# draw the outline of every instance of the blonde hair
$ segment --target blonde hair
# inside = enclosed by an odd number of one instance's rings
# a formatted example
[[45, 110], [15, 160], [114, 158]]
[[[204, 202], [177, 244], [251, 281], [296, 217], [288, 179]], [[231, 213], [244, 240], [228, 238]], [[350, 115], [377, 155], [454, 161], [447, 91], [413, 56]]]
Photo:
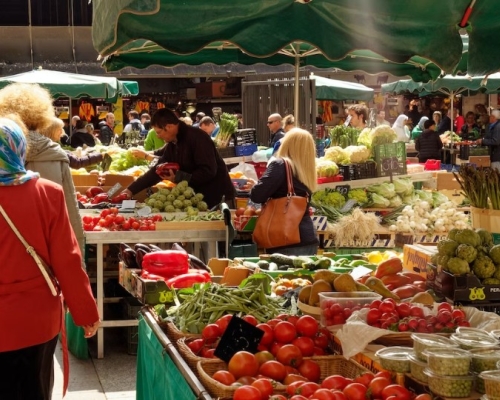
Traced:
[[317, 187], [316, 164], [315, 166], [316, 151], [314, 139], [308, 131], [300, 128], [292, 128], [283, 138], [277, 152], [277, 157], [286, 159], [291, 164], [294, 175], [313, 193]]
[[44, 136], [47, 137], [53, 141], [58, 142], [63, 132], [64, 123], [61, 119], [54, 117], [53, 117], [50, 125], [44, 129], [40, 129], [39, 133]]
[[282, 119], [282, 125], [285, 132], [287, 132], [295, 126], [295, 119], [293, 115], [289, 114]]
[[48, 90], [37, 84], [14, 83], [8, 85], [0, 90], [0, 115], [11, 114], [13, 113], [18, 115], [26, 126], [29, 131], [40, 131], [48, 127], [52, 122], [52, 118], [55, 116], [52, 102], [54, 102]]

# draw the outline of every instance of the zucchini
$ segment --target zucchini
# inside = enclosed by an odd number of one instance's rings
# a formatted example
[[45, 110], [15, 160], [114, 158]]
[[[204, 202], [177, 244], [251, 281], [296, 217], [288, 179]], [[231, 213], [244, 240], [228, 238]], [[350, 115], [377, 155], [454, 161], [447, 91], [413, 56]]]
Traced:
[[265, 270], [269, 270], [270, 264], [268, 261], [264, 260], [259, 260], [256, 264], [258, 265], [260, 269]]
[[330, 258], [325, 257], [321, 257], [321, 258], [314, 262], [314, 266], [312, 270], [323, 269], [328, 269], [332, 264], [332, 262]]
[[270, 261], [274, 262], [279, 265], [293, 265], [293, 258], [279, 253], [275, 253], [270, 255]]
[[303, 268], [304, 263], [305, 264], [310, 264], [315, 262], [310, 258], [305, 256], [298, 256], [293, 259], [293, 266], [297, 268]]

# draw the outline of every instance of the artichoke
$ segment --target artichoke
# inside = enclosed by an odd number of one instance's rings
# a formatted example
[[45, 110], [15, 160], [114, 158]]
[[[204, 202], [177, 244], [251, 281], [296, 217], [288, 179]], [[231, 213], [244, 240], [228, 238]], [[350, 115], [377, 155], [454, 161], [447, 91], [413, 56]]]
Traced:
[[457, 257], [453, 257], [448, 261], [446, 270], [455, 275], [462, 275], [466, 274], [470, 272], [470, 268], [468, 262], [462, 259]]
[[448, 234], [448, 239], [455, 241], [456, 241], [456, 234], [461, 230], [454, 228], [450, 230]]
[[489, 278], [493, 276], [496, 270], [496, 268], [491, 258], [487, 256], [478, 256], [474, 262], [472, 268], [473, 273], [479, 278], [482, 279]]
[[482, 246], [491, 247], [493, 246], [493, 238], [490, 232], [482, 228], [478, 228], [477, 230], [476, 228], [476, 232], [480, 237]]
[[483, 284], [486, 285], [500, 285], [500, 279], [498, 279], [493, 277], [491, 278], [487, 278], [482, 281]]
[[461, 244], [457, 247], [456, 256], [459, 258], [466, 261], [466, 262], [471, 263], [475, 260], [478, 254], [477, 250], [473, 247], [469, 245], [465, 244]]
[[458, 232], [454, 235], [455, 239], [455, 241], [459, 243], [460, 244], [468, 244], [474, 247], [480, 246], [482, 242], [480, 237], [478, 233], [477, 234], [474, 230], [468, 229], [463, 229]]
[[500, 264], [500, 245], [496, 245], [492, 247], [489, 252], [489, 256], [493, 261], [496, 264]]
[[438, 252], [441, 256], [445, 255], [450, 257], [454, 257], [457, 249], [459, 245], [459, 243], [449, 239], [445, 239], [438, 242], [437, 246]]

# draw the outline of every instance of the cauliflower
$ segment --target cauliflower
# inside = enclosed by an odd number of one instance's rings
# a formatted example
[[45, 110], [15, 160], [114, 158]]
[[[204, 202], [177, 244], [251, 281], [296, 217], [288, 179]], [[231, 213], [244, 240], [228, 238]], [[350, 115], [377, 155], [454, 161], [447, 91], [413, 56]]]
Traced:
[[336, 163], [332, 161], [324, 159], [325, 158], [318, 158], [320, 159], [316, 159], [316, 169], [317, 177], [332, 177], [338, 174], [339, 173], [339, 169]]
[[462, 275], [466, 274], [470, 272], [470, 268], [468, 262], [462, 259], [457, 257], [452, 257], [454, 258], [450, 258], [447, 264], [447, 271], [455, 275]]
[[[373, 147], [377, 145], [387, 144], [392, 143], [396, 140], [397, 136], [395, 131], [389, 126], [384, 125], [380, 125], [371, 130], [370, 136], [371, 142], [371, 146]], [[359, 144], [359, 138], [358, 141]]]
[[500, 285], [500, 279], [494, 278], [495, 277], [491, 278], [487, 278], [482, 281], [483, 284], [486, 285]]
[[371, 138], [371, 129], [369, 128], [364, 128], [361, 132], [359, 136], [357, 141], [358, 145], [363, 145], [370, 149], [372, 145]]
[[461, 259], [467, 261], [465, 262], [472, 263], [476, 258], [478, 253], [476, 249], [473, 247], [469, 245], [465, 244], [460, 244], [457, 248], [456, 252], [456, 256]]
[[349, 146], [344, 149], [345, 151], [348, 155], [351, 163], [362, 163], [367, 161], [371, 154], [370, 150], [365, 146]]
[[355, 200], [361, 205], [368, 203], [368, 197], [366, 191], [363, 189], [353, 189], [348, 192], [348, 199], [351, 199]]
[[494, 245], [490, 250], [488, 256], [492, 259], [495, 264], [500, 264], [500, 245]]
[[440, 241], [439, 241], [437, 245], [438, 253], [441, 255], [445, 255], [450, 257], [454, 257], [456, 253], [456, 251], [459, 245], [459, 243], [449, 239], [445, 239]]
[[480, 236], [482, 246], [490, 247], [493, 246], [493, 239], [491, 233], [484, 229], [480, 228], [478, 229], [476, 229], [476, 233]]
[[493, 276], [496, 270], [496, 268], [493, 262], [490, 257], [484, 256], [480, 256], [476, 258], [473, 264], [472, 271], [478, 278], [483, 279], [488, 278]]
[[481, 245], [481, 238], [478, 233], [471, 229], [463, 229], [456, 233], [455, 238], [456, 241], [460, 244], [468, 244], [474, 247], [476, 247]]
[[325, 152], [324, 159], [335, 162], [337, 164], [348, 164], [350, 163], [349, 154], [342, 148], [338, 146], [334, 146], [325, 150]]

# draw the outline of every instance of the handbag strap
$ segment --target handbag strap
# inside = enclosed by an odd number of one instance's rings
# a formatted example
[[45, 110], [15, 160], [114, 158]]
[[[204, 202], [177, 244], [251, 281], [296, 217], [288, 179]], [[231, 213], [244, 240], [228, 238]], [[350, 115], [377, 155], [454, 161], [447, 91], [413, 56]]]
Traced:
[[45, 267], [42, 263], [38, 255], [33, 247], [29, 245], [21, 234], [16, 227], [0, 204], [0, 212], [3, 216], [7, 222], [18, 238], [22, 243], [26, 249], [26, 250], [34, 260], [39, 268], [50, 289], [53, 296], [57, 296], [58, 292], [55, 287], [53, 282], [50, 277], [48, 272]]
[[284, 158], [285, 170], [286, 168], [287, 182], [287, 195], [290, 196], [294, 196], [295, 194], [293, 183], [293, 175], [291, 166]]

